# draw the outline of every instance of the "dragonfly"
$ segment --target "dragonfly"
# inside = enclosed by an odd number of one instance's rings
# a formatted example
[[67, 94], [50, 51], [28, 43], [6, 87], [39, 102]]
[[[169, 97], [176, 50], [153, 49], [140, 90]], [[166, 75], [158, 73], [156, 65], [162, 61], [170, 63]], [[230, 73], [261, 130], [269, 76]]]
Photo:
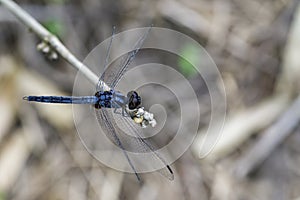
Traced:
[[[32, 102], [67, 104], [88, 104], [93, 105], [98, 122], [108, 138], [121, 149], [132, 171], [140, 182], [141, 178], [135, 167], [134, 163], [129, 155], [127, 150], [133, 151], [139, 153], [150, 153], [150, 163], [154, 162], [159, 163], [163, 168], [156, 170], [161, 174], [170, 180], [174, 180], [174, 175], [171, 168], [160, 154], [156, 152], [153, 143], [148, 139], [142, 137], [142, 129], [148, 126], [149, 124], [154, 127], [156, 123], [153, 114], [146, 112], [142, 106], [142, 97], [135, 91], [130, 91], [125, 95], [114, 89], [128, 69], [129, 66], [132, 61], [141, 48], [151, 28], [151, 26], [137, 41], [134, 46], [132, 51], [129, 52], [122, 58], [120, 63], [113, 70], [109, 70], [107, 65], [114, 34], [115, 27], [114, 29], [106, 55], [105, 65], [105, 69], [100, 77], [97, 85], [95, 94], [91, 96], [27, 96], [23, 97], [24, 100]], [[103, 80], [110, 88], [109, 90], [105, 90], [102, 86]], [[123, 132], [130, 132], [132, 137], [128, 136]], [[122, 124], [122, 129], [120, 128], [120, 124]], [[116, 112], [121, 109], [121, 112]]]

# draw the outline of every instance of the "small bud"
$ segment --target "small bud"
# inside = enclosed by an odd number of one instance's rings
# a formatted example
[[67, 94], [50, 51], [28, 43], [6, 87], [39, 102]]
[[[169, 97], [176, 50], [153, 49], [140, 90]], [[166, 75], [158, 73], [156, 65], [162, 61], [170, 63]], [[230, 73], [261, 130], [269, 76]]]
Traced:
[[43, 41], [37, 45], [37, 50], [42, 52], [42, 53], [46, 54], [47, 58], [51, 60], [57, 60], [58, 58], [58, 54], [45, 42]]
[[46, 45], [44, 42], [42, 42], [37, 45], [37, 49], [38, 51], [42, 51], [43, 47], [44, 49]]
[[45, 46], [42, 50], [42, 52], [46, 54], [50, 52], [50, 47], [49, 46]]
[[50, 54], [49, 58], [52, 60], [57, 60], [58, 59], [58, 55], [55, 51], [51, 51]]

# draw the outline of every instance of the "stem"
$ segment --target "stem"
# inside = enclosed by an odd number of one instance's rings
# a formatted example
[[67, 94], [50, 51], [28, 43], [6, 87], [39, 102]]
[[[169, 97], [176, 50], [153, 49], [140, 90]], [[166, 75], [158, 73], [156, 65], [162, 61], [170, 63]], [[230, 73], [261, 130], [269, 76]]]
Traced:
[[[3, 5], [19, 19], [22, 23], [28, 27], [35, 33], [36, 33], [43, 42], [48, 45], [60, 55], [68, 62], [80, 72], [93, 84], [97, 87], [100, 86], [101, 89], [105, 90], [109, 90], [111, 89], [106, 83], [101, 80], [85, 65], [74, 56], [59, 40], [56, 36], [52, 34], [47, 30], [31, 16], [19, 6], [14, 2], [10, 0], [0, 0], [0, 3]], [[156, 121], [153, 117], [153, 114], [148, 112], [143, 109], [145, 108], [140, 108], [142, 112], [141, 116], [137, 117], [143, 119], [140, 125], [146, 128], [149, 124], [154, 127], [156, 125]]]
[[75, 68], [83, 74], [90, 82], [96, 86], [98, 83], [106, 89], [104, 90], [108, 90], [110, 89], [108, 85], [102, 81], [84, 64], [80, 61], [61, 43], [57, 37], [52, 34], [47, 30], [38, 22], [31, 16], [19, 6], [14, 2], [10, 0], [0, 0], [0, 3], [3, 5], [11, 12], [26, 26], [31, 30], [38, 35], [39, 38], [47, 44], [51, 46], [52, 50], [53, 49], [62, 57]]

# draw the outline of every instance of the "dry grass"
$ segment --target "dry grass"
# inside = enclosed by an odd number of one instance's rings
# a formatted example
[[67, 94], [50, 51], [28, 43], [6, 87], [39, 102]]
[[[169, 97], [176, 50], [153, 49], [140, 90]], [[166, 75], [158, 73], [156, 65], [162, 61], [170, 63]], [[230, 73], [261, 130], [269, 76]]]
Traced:
[[[146, 182], [141, 186], [133, 175], [121, 173], [106, 167], [96, 161], [87, 153], [76, 135], [71, 107], [67, 105], [51, 105], [29, 104], [22, 100], [22, 96], [30, 94], [43, 95], [71, 95], [76, 72], [62, 60], [50, 62], [34, 49], [39, 40], [15, 20], [4, 8], [0, 7], [0, 171], [0, 199], [141, 199], [145, 200], [158, 199], [237, 199], [300, 199], [300, 173], [300, 153], [299, 118], [298, 114], [284, 115], [298, 95], [300, 63], [297, 59], [300, 47], [298, 36], [300, 26], [298, 0], [252, 0], [238, 1], [204, 0], [110, 1], [100, 2], [96, 1], [80, 1], [57, 4], [47, 2], [43, 5], [28, 1], [21, 5], [42, 23], [54, 18], [64, 24], [64, 33], [59, 37], [80, 60], [96, 45], [110, 35], [112, 25], [116, 25], [118, 30], [122, 30], [152, 24], [173, 29], [189, 35], [204, 46], [216, 63], [224, 81], [227, 97], [227, 116], [222, 138], [210, 156], [203, 160], [198, 159], [201, 134], [209, 124], [210, 112], [209, 94], [197, 80], [191, 82], [198, 92], [201, 111], [201, 119], [198, 136], [193, 145], [182, 157], [172, 164], [175, 174], [175, 180], [170, 182], [156, 173], [141, 175]], [[274, 144], [261, 162], [251, 166], [258, 158], [247, 159], [247, 154], [259, 155], [267, 146], [257, 146], [271, 127], [275, 125], [281, 116], [287, 116], [282, 131], [279, 127], [268, 141]], [[236, 171], [242, 167], [248, 168], [247, 174], [236, 176]]]

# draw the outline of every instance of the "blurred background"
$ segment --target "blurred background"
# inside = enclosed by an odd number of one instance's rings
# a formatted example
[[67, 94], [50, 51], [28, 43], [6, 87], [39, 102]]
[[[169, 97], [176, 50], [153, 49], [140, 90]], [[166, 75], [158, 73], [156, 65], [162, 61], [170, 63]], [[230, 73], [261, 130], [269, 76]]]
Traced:
[[[210, 95], [197, 74], [191, 69], [189, 64], [181, 60], [176, 61], [176, 70], [180, 71], [189, 81], [197, 93], [201, 110], [201, 119], [197, 136], [192, 146], [185, 152], [183, 156], [171, 165], [175, 175], [175, 181], [166, 180], [157, 173], [143, 174], [144, 184], [140, 184], [132, 174], [125, 174], [111, 169], [96, 161], [85, 151], [76, 134], [71, 106], [31, 104], [22, 100], [23, 96], [31, 94], [40, 95], [71, 95], [77, 71], [61, 58], [52, 62], [35, 49], [40, 41], [38, 37], [20, 22], [0, 3], [0, 176], [0, 200], [11, 199], [158, 199], [247, 199], [300, 199], [300, 130], [298, 126], [300, 105], [297, 97], [299, 89], [300, 67], [299, 55], [300, 49], [300, 15], [299, 0], [210, 0], [159, 0], [149, 1], [128, 0], [116, 1], [102, 0], [80, 1], [60, 0], [28, 1], [24, 0], [17, 3], [54, 34], [81, 60], [97, 45], [105, 39], [111, 36], [112, 27], [116, 26], [118, 32], [134, 28], [152, 25], [178, 31], [187, 35], [197, 41], [207, 50], [219, 69], [225, 86], [227, 101], [227, 115], [221, 138], [208, 157], [199, 159], [203, 130], [207, 129], [211, 115], [210, 104]], [[187, 57], [194, 57], [193, 50], [183, 46], [182, 50]], [[216, 85], [221, 83], [216, 79]]]

